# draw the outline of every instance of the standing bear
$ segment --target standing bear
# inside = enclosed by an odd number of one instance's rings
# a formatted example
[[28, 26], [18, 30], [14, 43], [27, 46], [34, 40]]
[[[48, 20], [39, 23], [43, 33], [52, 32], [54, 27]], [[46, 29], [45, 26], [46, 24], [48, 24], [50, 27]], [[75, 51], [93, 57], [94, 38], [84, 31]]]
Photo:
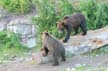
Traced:
[[42, 49], [41, 50], [46, 52], [42, 55], [44, 56], [47, 56], [49, 54], [53, 56], [54, 63], [53, 66], [55, 66], [59, 65], [59, 58], [62, 58], [62, 61], [65, 61], [66, 60], [65, 53], [65, 49], [63, 44], [55, 37], [50, 34], [46, 31], [44, 31], [44, 33], [43, 31], [41, 35], [42, 41]]
[[86, 20], [83, 14], [79, 13], [73, 13], [73, 14], [63, 17], [65, 18], [61, 21], [57, 22], [57, 27], [59, 31], [59, 32], [63, 32], [65, 28], [66, 32], [66, 36], [63, 41], [63, 42], [67, 42], [69, 40], [71, 33], [72, 30], [76, 31], [75, 32], [75, 36], [78, 32], [78, 30], [80, 27], [83, 32], [82, 35], [86, 35], [87, 33], [87, 25]]

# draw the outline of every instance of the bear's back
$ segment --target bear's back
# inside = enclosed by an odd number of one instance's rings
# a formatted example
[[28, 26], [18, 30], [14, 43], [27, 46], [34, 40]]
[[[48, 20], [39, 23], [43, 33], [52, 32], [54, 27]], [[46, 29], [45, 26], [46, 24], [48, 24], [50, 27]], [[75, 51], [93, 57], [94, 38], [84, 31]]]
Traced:
[[66, 19], [68, 24], [71, 24], [72, 27], [76, 27], [80, 25], [82, 21], [85, 21], [85, 17], [80, 13], [74, 13], [70, 15], [69, 15], [67, 19]]
[[55, 49], [58, 48], [56, 49], [64, 47], [62, 43], [55, 37], [51, 35], [50, 36], [50, 37], [46, 39], [46, 45], [49, 49], [53, 50], [51, 49]]

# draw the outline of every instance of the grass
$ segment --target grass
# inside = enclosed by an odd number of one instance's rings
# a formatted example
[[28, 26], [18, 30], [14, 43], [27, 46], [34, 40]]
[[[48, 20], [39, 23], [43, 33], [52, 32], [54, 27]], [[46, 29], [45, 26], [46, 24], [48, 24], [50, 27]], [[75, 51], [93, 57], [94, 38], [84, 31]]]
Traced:
[[7, 11], [18, 14], [23, 14], [28, 13], [31, 9], [31, 4], [30, 0], [0, 0], [0, 6], [7, 10]]
[[[20, 58], [24, 58], [24, 59], [28, 57], [29, 55], [33, 53], [35, 53], [40, 50], [41, 45], [39, 43], [39, 45], [33, 48], [29, 48], [25, 47], [18, 48], [14, 47], [10, 48], [2, 47], [4, 48], [0, 47], [0, 64], [9, 62], [9, 60], [10, 62], [12, 58], [15, 57]], [[29, 53], [30, 53], [30, 54], [29, 54]]]
[[3, 63], [5, 61], [9, 61], [11, 58], [16, 57], [26, 57], [28, 55], [24, 53], [26, 53], [30, 50], [27, 48], [19, 48], [21, 49], [17, 48], [0, 48], [0, 60], [1, 62], [0, 63]]
[[108, 71], [108, 66], [104, 67], [96, 67], [96, 68], [88, 66], [81, 66], [79, 67], [71, 68], [67, 68], [67, 69], [63, 71]]
[[104, 46], [100, 48], [94, 50], [86, 53], [83, 55], [95, 56], [103, 54], [108, 54], [108, 45]]

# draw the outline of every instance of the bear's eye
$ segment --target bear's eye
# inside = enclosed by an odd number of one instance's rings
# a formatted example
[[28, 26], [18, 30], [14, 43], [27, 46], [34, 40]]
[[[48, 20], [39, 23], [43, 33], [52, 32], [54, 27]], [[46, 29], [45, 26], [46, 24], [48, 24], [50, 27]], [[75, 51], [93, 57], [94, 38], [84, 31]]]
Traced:
[[49, 33], [46, 32], [45, 35], [49, 36]]
[[64, 22], [62, 22], [62, 26], [64, 26]]

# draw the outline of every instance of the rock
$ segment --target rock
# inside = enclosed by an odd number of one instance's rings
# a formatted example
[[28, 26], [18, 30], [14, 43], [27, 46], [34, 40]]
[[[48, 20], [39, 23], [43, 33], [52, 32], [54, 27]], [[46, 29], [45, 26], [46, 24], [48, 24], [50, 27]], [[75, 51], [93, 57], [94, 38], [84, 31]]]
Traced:
[[35, 25], [31, 24], [30, 20], [16, 19], [11, 21], [10, 22], [7, 27], [7, 29], [11, 31], [16, 33], [17, 34], [21, 35], [21, 43], [26, 46], [30, 48], [34, 47], [36, 44], [36, 36], [35, 38], [36, 34], [36, 30], [37, 32]]
[[[14, 32], [15, 34], [19, 34], [21, 37], [21, 43], [29, 48], [35, 47], [36, 45], [36, 36], [35, 38], [36, 35], [37, 30], [38, 31], [36, 26], [31, 22], [31, 17], [36, 16], [31, 14], [29, 15], [22, 15], [18, 16], [13, 14], [9, 14], [9, 13], [0, 8], [0, 31], [4, 31], [5, 30]], [[31, 15], [33, 16], [30, 16]]]
[[53, 59], [52, 55], [48, 55], [44, 57], [42, 56], [42, 52], [37, 52], [39, 53], [32, 53], [32, 60], [33, 60], [38, 64], [45, 64], [53, 61]]

